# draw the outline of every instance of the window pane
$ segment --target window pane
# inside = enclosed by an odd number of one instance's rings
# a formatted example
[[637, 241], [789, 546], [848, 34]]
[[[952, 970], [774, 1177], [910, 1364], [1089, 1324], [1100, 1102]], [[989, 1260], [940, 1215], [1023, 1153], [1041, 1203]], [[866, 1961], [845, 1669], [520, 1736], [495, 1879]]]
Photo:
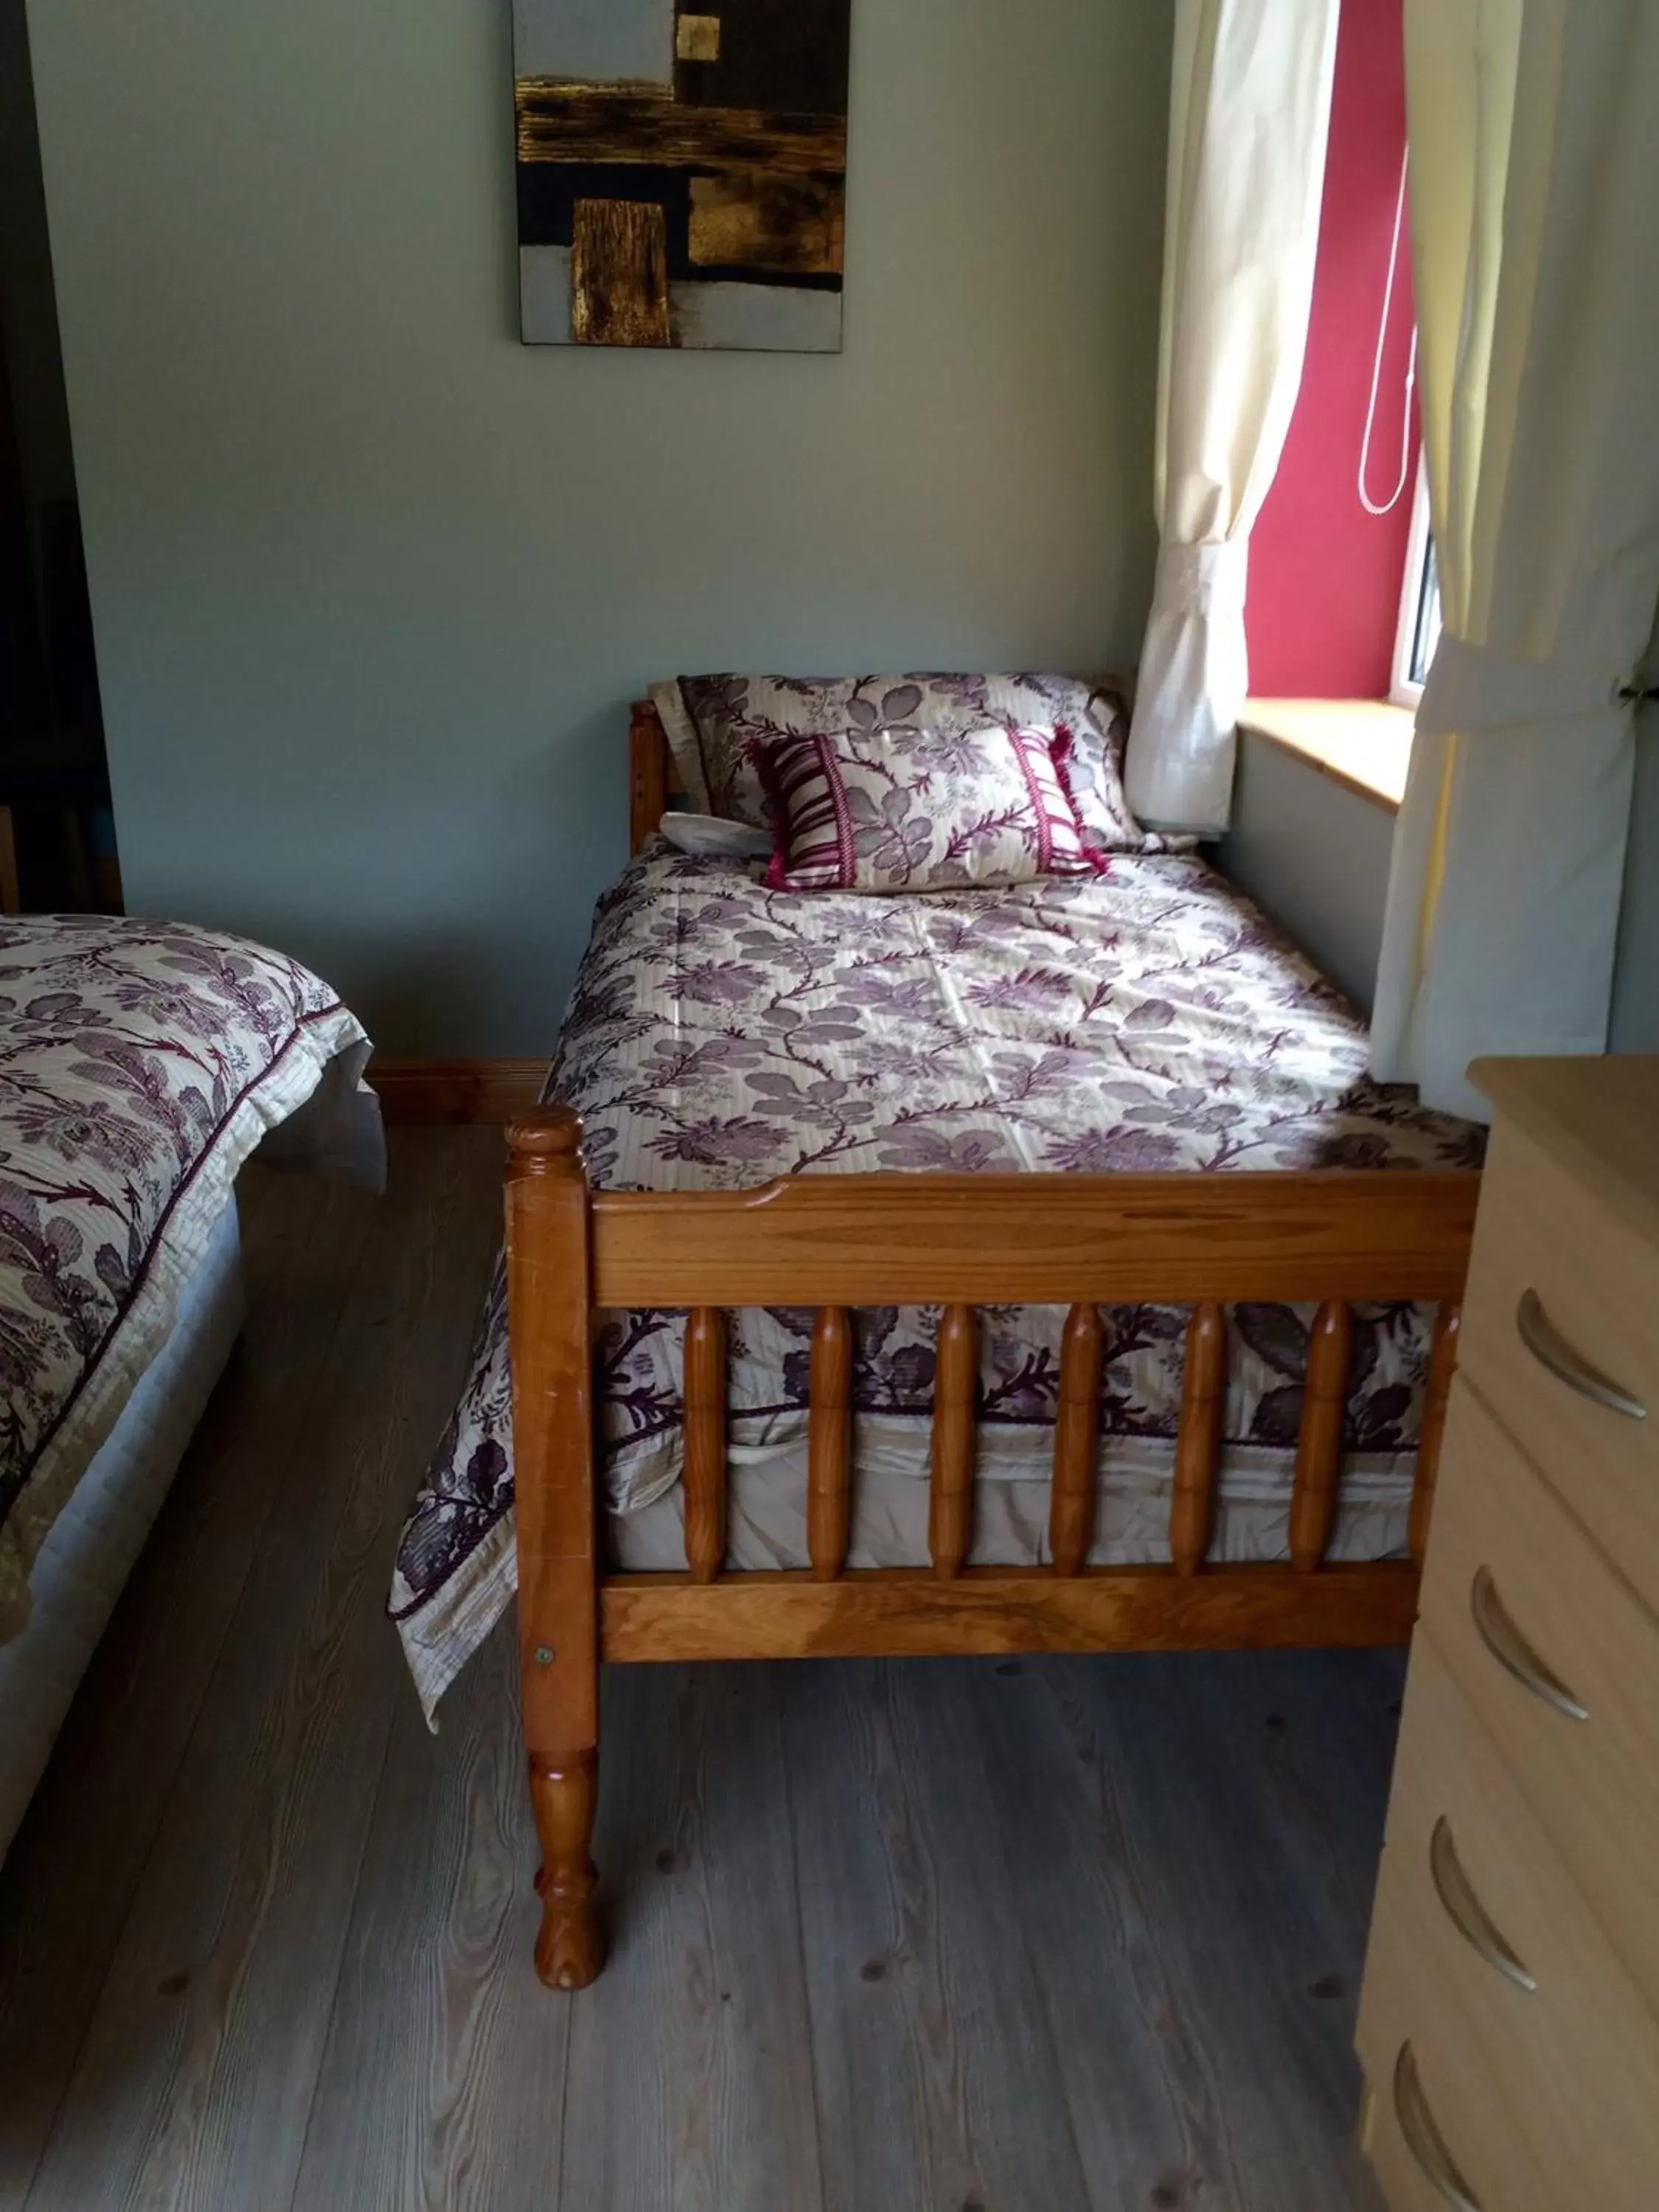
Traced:
[[1441, 599], [1434, 543], [1431, 533], [1426, 544], [1416, 611], [1410, 667], [1411, 681], [1419, 684], [1425, 682], [1442, 629]]

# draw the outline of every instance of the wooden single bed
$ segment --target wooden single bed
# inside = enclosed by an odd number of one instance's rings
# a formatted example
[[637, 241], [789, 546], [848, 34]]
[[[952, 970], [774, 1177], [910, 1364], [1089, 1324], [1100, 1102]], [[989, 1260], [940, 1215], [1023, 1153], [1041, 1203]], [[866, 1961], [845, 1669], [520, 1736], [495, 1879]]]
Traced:
[[[1410, 1637], [1456, 1340], [1479, 1175], [1339, 1169], [1230, 1175], [879, 1173], [786, 1178], [751, 1191], [612, 1192], [589, 1188], [574, 1114], [550, 1105], [511, 1127], [506, 1194], [523, 1720], [543, 1863], [538, 1970], [549, 1984], [572, 1990], [592, 1982], [604, 1960], [590, 1843], [596, 1800], [600, 1662], [1395, 1644]], [[603, 1559], [593, 1373], [595, 1314], [641, 1306], [685, 1310], [684, 1572], [607, 1572]], [[726, 1320], [729, 1310], [778, 1306], [815, 1309], [810, 1372], [807, 1570], [726, 1571]], [[892, 1304], [942, 1306], [932, 1443], [928, 1568], [847, 1571], [852, 1475], [852, 1311]], [[1097, 1306], [1134, 1300], [1189, 1307], [1167, 1565], [1088, 1567], [1103, 1343]], [[995, 1304], [1067, 1307], [1054, 1445], [1048, 1567], [966, 1566], [975, 1499], [976, 1308]], [[1224, 1307], [1243, 1300], [1316, 1304], [1284, 1565], [1206, 1565], [1224, 1382]], [[1341, 1455], [1352, 1303], [1410, 1300], [1437, 1304], [1406, 1561], [1327, 1564]], [[631, 834], [635, 852], [654, 830], [674, 786], [666, 742], [653, 709], [637, 707], [631, 732]]]

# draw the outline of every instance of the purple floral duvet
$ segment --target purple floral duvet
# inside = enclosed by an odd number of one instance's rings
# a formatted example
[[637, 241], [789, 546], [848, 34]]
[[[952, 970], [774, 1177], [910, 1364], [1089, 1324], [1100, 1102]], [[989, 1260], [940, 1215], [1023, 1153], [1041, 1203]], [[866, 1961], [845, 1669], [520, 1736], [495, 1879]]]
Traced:
[[172, 1326], [179, 1299], [230, 1195], [235, 1170], [268, 1131], [295, 1115], [334, 1068], [340, 1165], [371, 1178], [378, 1171], [378, 1115], [356, 1081], [368, 1049], [362, 1029], [324, 982], [284, 955], [204, 928], [130, 919], [72, 915], [0, 920], [0, 1642], [27, 1623], [28, 1570], [55, 1518]]
[[[1437, 1168], [1479, 1164], [1481, 1133], [1367, 1081], [1365, 1035], [1350, 1009], [1231, 886], [1195, 854], [1113, 855], [1106, 877], [897, 896], [768, 892], [744, 864], [688, 858], [654, 842], [601, 900], [547, 1088], [583, 1115], [589, 1174], [603, 1187], [678, 1189], [745, 1187], [785, 1173], [911, 1170], [1229, 1171], [1322, 1166]], [[428, 1711], [513, 1594], [510, 1395], [502, 1280], [499, 1269], [483, 1313], [467, 1386], [404, 1534], [391, 1602]], [[649, 1506], [681, 1471], [681, 1319], [664, 1311], [603, 1317], [599, 1384], [608, 1499], [621, 1515]], [[1276, 1453], [1295, 1443], [1309, 1316], [1285, 1306], [1246, 1306], [1235, 1311], [1225, 1433], [1232, 1444]], [[739, 1451], [805, 1436], [811, 1313], [776, 1310], [731, 1316], [731, 1442]], [[1427, 1343], [1425, 1315], [1404, 1304], [1358, 1310], [1348, 1442], [1352, 1451], [1398, 1455], [1413, 1449]], [[1109, 1309], [1104, 1439], [1172, 1439], [1179, 1411], [1183, 1313], [1169, 1308]], [[887, 1308], [860, 1314], [854, 1390], [860, 1433], [925, 1431], [931, 1402], [937, 1312]], [[1061, 1313], [1020, 1307], [982, 1315], [980, 1421], [1039, 1435], [1054, 1420]]]

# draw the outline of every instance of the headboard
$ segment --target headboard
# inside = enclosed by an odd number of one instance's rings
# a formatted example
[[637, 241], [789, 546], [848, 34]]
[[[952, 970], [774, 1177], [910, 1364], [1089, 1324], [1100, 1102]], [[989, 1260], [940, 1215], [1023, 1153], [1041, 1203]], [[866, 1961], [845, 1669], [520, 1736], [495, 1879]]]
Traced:
[[632, 705], [629, 739], [629, 853], [637, 855], [648, 838], [656, 832], [670, 798], [684, 793], [662, 723], [654, 703], [644, 699]]

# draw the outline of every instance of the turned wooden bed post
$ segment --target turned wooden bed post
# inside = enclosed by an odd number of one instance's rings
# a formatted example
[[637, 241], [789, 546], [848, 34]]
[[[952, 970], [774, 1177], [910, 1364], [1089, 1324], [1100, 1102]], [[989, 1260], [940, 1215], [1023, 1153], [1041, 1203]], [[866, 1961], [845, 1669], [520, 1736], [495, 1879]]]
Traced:
[[506, 1191], [507, 1290], [513, 1382], [522, 1718], [534, 1813], [544, 1859], [538, 1881], [544, 1917], [535, 1958], [538, 1974], [549, 1985], [572, 1990], [592, 1982], [604, 1960], [594, 1903], [598, 1876], [590, 1855], [597, 1782], [599, 1640], [589, 1206], [578, 1118], [568, 1108], [545, 1106], [511, 1126]]

